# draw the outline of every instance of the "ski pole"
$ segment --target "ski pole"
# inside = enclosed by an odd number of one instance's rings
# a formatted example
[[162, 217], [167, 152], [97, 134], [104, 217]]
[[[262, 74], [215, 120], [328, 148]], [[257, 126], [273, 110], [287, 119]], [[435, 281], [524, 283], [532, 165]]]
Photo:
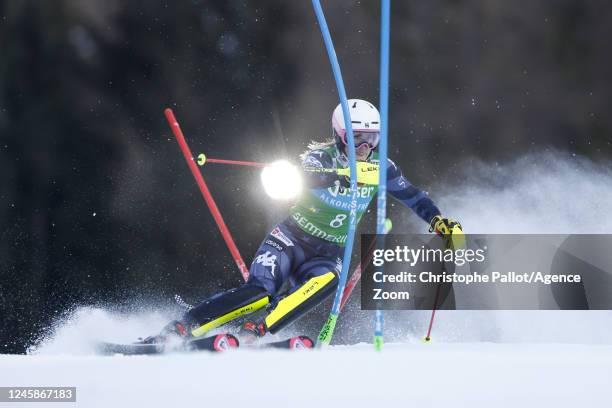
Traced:
[[173, 112], [169, 107], [164, 112], [171, 129], [176, 138], [185, 159], [212, 214], [222, 235], [225, 242], [228, 247], [233, 258], [245, 281], [248, 279], [249, 273], [229, 230], [226, 225], [220, 212], [208, 188], [204, 179], [197, 166], [178, 122], [177, 121]]
[[[438, 283], [434, 300], [434, 303], [427, 333], [423, 340], [425, 342], [431, 342], [431, 333], [438, 305], [441, 288], [442, 284]], [[445, 249], [454, 249], [456, 245], [452, 242], [452, 237], [445, 242]], [[463, 240], [463, 244], [459, 245], [465, 245], [465, 240]], [[463, 235], [460, 235], [460, 238], [463, 238]]]
[[[367, 267], [371, 260], [373, 256], [376, 243], [376, 239], [374, 239], [367, 250], [366, 255], [361, 261], [355, 269], [353, 273], [344, 290], [340, 306], [340, 310], [343, 310], [344, 307], [356, 285], [359, 281], [361, 276], [362, 269]], [[390, 219], [387, 219], [385, 225], [385, 235], [390, 231], [392, 227], [392, 223]]]
[[339, 64], [330, 34], [321, 5], [319, 0], [312, 0], [314, 10], [322, 35], [336, 84], [345, 122], [347, 135], [349, 166], [351, 175], [350, 180], [351, 201], [349, 209], [349, 220], [346, 243], [344, 251], [343, 262], [342, 268], [331, 311], [328, 318], [320, 332], [317, 343], [317, 347], [322, 347], [330, 344], [340, 311], [340, 305], [341, 297], [345, 287], [350, 263], [353, 246], [356, 227], [358, 190], [357, 181], [356, 149], [354, 143], [354, 137], [346, 93]]
[[431, 333], [435, 316], [436, 312], [439, 295], [441, 286], [441, 284], [438, 284], [434, 301], [434, 304], [431, 315], [428, 329], [427, 334], [423, 340], [426, 342], [430, 342], [431, 340]]

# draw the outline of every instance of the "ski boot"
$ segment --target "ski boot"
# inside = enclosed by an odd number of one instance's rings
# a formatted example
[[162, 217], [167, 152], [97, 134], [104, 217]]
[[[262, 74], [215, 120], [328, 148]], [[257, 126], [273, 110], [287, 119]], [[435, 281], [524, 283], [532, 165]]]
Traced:
[[184, 343], [192, 338], [192, 336], [188, 328], [180, 321], [174, 320], [164, 327], [158, 335], [149, 336], [143, 339], [141, 339], [136, 343], [143, 344], [180, 344]]
[[259, 323], [252, 321], [247, 321], [238, 329], [237, 335], [241, 342], [245, 344], [253, 344], [263, 337], [267, 333], [267, 329], [264, 323]]

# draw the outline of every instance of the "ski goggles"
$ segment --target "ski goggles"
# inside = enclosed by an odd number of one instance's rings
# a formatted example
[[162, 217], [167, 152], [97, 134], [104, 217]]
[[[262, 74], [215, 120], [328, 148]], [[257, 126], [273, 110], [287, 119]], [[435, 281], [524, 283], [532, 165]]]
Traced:
[[[380, 132], [368, 132], [356, 131], [353, 132], [354, 140], [354, 144], [356, 148], [360, 147], [364, 144], [368, 144], [371, 149], [375, 149], [378, 144], [380, 139]], [[341, 138], [344, 145], [348, 145], [347, 141], [347, 137], [346, 132]]]

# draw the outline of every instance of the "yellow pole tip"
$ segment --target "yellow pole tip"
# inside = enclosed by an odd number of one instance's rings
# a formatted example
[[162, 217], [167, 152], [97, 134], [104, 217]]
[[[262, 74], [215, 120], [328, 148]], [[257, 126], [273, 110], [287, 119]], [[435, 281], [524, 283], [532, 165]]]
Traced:
[[431, 337], [426, 336], [426, 337], [423, 338], [423, 342], [427, 343], [431, 342]]
[[197, 161], [198, 165], [203, 166], [206, 162], [206, 158], [205, 154], [202, 153], [198, 155]]

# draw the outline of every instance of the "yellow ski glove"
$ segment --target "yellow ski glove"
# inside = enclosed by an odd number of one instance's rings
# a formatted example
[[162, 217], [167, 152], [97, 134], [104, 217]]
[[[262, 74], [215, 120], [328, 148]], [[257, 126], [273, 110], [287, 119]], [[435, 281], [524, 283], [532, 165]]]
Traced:
[[460, 223], [450, 218], [443, 218], [440, 214], [431, 219], [429, 232], [434, 232], [443, 239], [447, 248], [456, 249], [465, 248], [465, 237]]

